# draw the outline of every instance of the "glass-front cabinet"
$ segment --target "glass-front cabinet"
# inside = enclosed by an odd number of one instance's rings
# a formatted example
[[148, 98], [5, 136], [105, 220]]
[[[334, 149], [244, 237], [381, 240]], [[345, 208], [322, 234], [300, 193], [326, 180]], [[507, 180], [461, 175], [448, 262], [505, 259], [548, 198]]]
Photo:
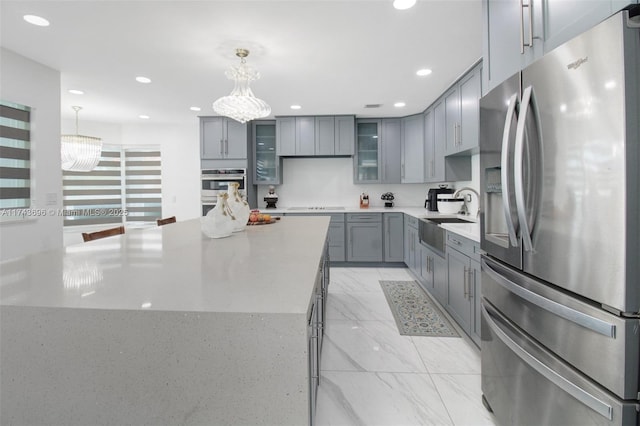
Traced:
[[355, 172], [354, 180], [356, 183], [371, 182], [378, 182], [380, 179], [380, 160], [381, 158], [379, 132], [380, 128], [380, 120], [370, 120], [362, 119], [357, 121], [356, 136], [356, 141]]
[[253, 168], [254, 172], [254, 184], [281, 184], [282, 180], [281, 173], [281, 158], [276, 155], [276, 124], [275, 120], [258, 120], [252, 122], [252, 127], [255, 167]]

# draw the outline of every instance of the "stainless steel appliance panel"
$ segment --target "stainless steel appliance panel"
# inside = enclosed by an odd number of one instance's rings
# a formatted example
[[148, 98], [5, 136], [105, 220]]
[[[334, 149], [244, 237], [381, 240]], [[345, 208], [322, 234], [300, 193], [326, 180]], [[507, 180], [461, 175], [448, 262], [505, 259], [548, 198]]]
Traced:
[[[518, 180], [526, 182], [520, 188], [519, 219], [524, 248], [523, 266], [526, 272], [573, 292], [623, 312], [636, 313], [640, 311], [640, 298], [638, 290], [638, 275], [629, 275], [630, 271], [637, 271], [638, 252], [627, 249], [637, 247], [639, 238], [637, 212], [630, 218], [627, 203], [637, 204], [637, 191], [631, 193], [628, 185], [637, 188], [637, 182], [627, 182], [628, 150], [634, 150], [637, 169], [638, 134], [627, 134], [626, 104], [638, 105], [638, 87], [625, 88], [625, 61], [636, 64], [639, 50], [638, 31], [627, 28], [626, 13], [620, 13], [551, 52], [522, 72], [523, 98], [519, 113], [528, 108], [527, 120], [517, 124], [526, 128], [519, 139], [516, 134], [515, 168], [522, 168], [516, 171], [516, 201], [518, 205]], [[542, 163], [529, 164], [539, 151]], [[625, 41], [636, 46], [635, 50], [623, 47]], [[539, 132], [538, 138], [531, 134], [531, 130]], [[528, 249], [529, 236], [532, 247]]]
[[483, 299], [482, 314], [482, 391], [491, 406], [499, 423], [503, 425], [561, 425], [565, 426], [608, 425], [638, 425], [639, 417], [637, 402], [626, 402], [617, 398], [593, 382], [514, 327], [510, 325], [508, 320], [494, 309]]
[[514, 147], [520, 99], [520, 76], [519, 72], [494, 89], [480, 100], [479, 112], [481, 125], [479, 140], [481, 153], [480, 160], [480, 184], [482, 192], [480, 219], [481, 235], [481, 248], [501, 260], [517, 268], [522, 268], [522, 254], [518, 220], [515, 205], [513, 165]]
[[491, 304], [511, 321], [538, 342], [585, 374], [623, 399], [636, 399], [640, 390], [638, 361], [640, 348], [640, 319], [622, 318], [609, 313], [597, 307], [563, 293], [519, 272], [483, 256], [482, 261], [482, 285], [483, 295]]

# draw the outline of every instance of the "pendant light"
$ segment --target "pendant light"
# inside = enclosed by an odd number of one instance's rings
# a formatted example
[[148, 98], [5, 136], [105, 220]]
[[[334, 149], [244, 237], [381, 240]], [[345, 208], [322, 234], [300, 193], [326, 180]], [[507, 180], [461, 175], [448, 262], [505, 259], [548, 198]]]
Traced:
[[76, 114], [76, 134], [69, 134], [61, 135], [61, 160], [63, 170], [72, 171], [88, 172], [94, 169], [100, 161], [102, 148], [102, 140], [99, 138], [88, 136], [78, 134], [78, 113], [82, 108], [79, 106], [71, 106]]
[[235, 84], [234, 88], [230, 95], [219, 98], [213, 104], [213, 109], [217, 114], [231, 118], [242, 123], [252, 120], [268, 116], [271, 112], [270, 106], [264, 101], [255, 97], [250, 88], [249, 83], [260, 78], [260, 73], [246, 64], [246, 58], [249, 54], [249, 50], [240, 48], [235, 51], [241, 61], [239, 66], [232, 67], [224, 73], [228, 78], [234, 80]]

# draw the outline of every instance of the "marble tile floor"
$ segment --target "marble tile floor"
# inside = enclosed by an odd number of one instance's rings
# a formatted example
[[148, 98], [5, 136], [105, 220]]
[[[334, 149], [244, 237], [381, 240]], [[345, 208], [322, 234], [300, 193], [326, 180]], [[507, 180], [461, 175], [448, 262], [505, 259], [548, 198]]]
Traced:
[[316, 426], [339, 425], [393, 426], [442, 425], [495, 425], [495, 418], [482, 406], [480, 384], [480, 351], [460, 329], [461, 338], [439, 337], [405, 336], [399, 334], [392, 314], [378, 280], [414, 280], [407, 268], [355, 268], [335, 267], [330, 270], [331, 277], [327, 307], [327, 322], [321, 362], [321, 377], [317, 401]]

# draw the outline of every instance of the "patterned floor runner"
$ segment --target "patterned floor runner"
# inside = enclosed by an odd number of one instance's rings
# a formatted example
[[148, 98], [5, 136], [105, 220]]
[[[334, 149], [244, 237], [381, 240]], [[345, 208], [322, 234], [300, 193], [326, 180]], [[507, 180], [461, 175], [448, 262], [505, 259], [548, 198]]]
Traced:
[[461, 337], [442, 312], [438, 309], [418, 283], [414, 281], [379, 281], [395, 319], [400, 335], [419, 336]]

